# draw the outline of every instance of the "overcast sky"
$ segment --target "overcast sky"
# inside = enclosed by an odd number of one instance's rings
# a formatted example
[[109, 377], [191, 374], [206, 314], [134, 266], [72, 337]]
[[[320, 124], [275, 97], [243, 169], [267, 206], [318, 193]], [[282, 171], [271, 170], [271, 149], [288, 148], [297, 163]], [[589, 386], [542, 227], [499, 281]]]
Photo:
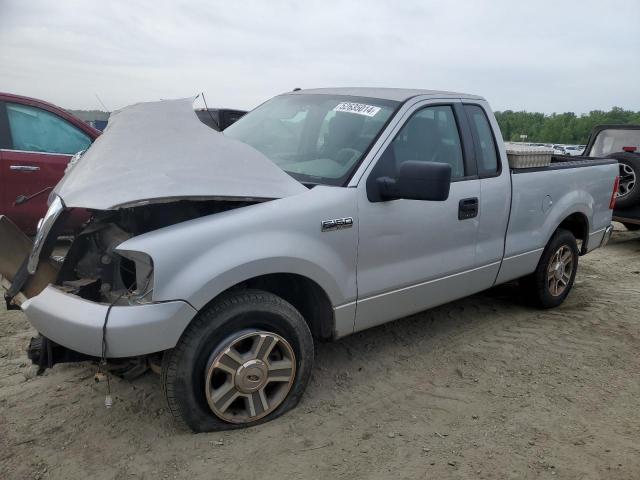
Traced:
[[484, 95], [496, 110], [508, 109], [553, 112], [574, 111], [578, 113], [615, 106], [640, 111], [640, 1], [588, 1], [572, 0], [400, 1], [364, 0], [355, 2], [297, 0], [164, 2], [160, 1], [68, 1], [0, 0], [0, 90], [44, 99], [67, 108], [100, 109], [96, 93], [110, 110], [140, 101], [188, 96], [203, 91], [210, 106], [251, 108], [273, 95], [299, 87], [354, 86], [408, 87], [458, 91]]

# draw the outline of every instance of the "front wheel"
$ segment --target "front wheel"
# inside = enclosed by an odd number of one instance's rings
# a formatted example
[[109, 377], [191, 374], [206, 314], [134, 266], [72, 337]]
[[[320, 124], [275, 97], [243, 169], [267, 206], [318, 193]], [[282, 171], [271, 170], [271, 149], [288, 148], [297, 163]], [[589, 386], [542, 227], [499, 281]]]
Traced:
[[175, 348], [165, 353], [162, 366], [162, 385], [170, 410], [177, 419], [196, 432], [220, 430], [250, 426], [276, 418], [294, 407], [302, 396], [310, 377], [314, 354], [313, 339], [305, 320], [293, 306], [278, 296], [260, 290], [239, 290], [224, 295], [202, 311], [186, 329]]
[[557, 229], [545, 248], [534, 273], [524, 278], [520, 282], [525, 294], [534, 305], [543, 308], [552, 308], [560, 305], [568, 295], [573, 285], [577, 270], [579, 256], [576, 239], [572, 233], [563, 229]]

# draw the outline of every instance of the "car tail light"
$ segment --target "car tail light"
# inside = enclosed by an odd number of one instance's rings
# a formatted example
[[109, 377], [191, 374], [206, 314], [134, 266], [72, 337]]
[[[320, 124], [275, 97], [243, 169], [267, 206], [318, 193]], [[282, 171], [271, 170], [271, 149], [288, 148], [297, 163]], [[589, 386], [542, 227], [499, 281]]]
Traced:
[[612, 195], [610, 200], [609, 209], [613, 210], [615, 207], [620, 178], [619, 176], [616, 176], [614, 182]]
[[639, 148], [635, 146], [625, 146], [621, 148], [623, 151], [632, 153], [636, 151]]

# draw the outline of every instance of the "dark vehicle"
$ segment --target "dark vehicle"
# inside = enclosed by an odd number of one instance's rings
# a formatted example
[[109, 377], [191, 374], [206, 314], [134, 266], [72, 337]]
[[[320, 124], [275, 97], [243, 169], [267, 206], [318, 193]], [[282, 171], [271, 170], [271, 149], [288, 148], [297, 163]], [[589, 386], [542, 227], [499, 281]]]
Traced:
[[224, 109], [212, 108], [206, 109], [197, 109], [196, 114], [200, 121], [216, 131], [221, 131], [225, 129], [247, 113], [246, 111], [240, 110]]
[[606, 157], [618, 160], [620, 169], [618, 193], [616, 199], [616, 206], [613, 216], [613, 220], [623, 223], [627, 229], [634, 231], [640, 230], [640, 179], [640, 125], [628, 125], [601, 125], [594, 128], [590, 136], [584, 155], [592, 157]]

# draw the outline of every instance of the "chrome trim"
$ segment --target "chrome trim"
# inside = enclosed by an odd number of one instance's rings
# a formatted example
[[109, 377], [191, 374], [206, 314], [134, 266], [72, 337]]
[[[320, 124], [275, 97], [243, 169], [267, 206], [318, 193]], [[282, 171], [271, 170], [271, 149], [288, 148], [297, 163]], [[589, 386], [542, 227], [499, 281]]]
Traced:
[[470, 273], [476, 271], [484, 269], [497, 265], [501, 264], [501, 261], [497, 261], [482, 266], [470, 269], [456, 273], [426, 281], [414, 284], [400, 288], [388, 291], [383, 292], [360, 299], [358, 299], [358, 303], [371, 300], [400, 292], [409, 290], [429, 284], [452, 278]]
[[39, 166], [25, 165], [10, 165], [9, 168], [12, 171], [30, 172], [39, 171], [40, 167]]
[[12, 152], [19, 153], [26, 153], [42, 155], [47, 155], [66, 156], [71, 156], [74, 154], [62, 153], [47, 152], [35, 151], [19, 150], [13, 149], [0, 149], [0, 151]]
[[32, 275], [36, 272], [38, 265], [41, 252], [45, 241], [58, 217], [62, 214], [65, 209], [65, 205], [60, 197], [56, 195], [53, 199], [45, 216], [40, 223], [28, 261], [27, 266], [28, 273]]
[[544, 246], [543, 248], [540, 248], [532, 250], [518, 254], [503, 258], [503, 261], [512, 259], [520, 257], [526, 255], [543, 251], [544, 250]]
[[321, 223], [321, 232], [333, 231], [353, 227], [354, 220], [353, 217], [345, 217], [341, 218], [324, 220]]
[[[594, 250], [595, 249], [600, 247], [605, 233], [606, 227], [604, 227], [589, 233], [588, 238], [584, 241], [580, 254], [581, 256]], [[600, 236], [600, 238], [596, 237]]]
[[354, 300], [347, 303], [342, 304], [338, 306], [333, 307], [334, 311], [336, 311], [345, 308], [354, 306], [354, 305], [358, 302]]
[[610, 225], [606, 227], [606, 228], [600, 243], [600, 248], [605, 247], [608, 243], [611, 237], [613, 230], [613, 225]]

